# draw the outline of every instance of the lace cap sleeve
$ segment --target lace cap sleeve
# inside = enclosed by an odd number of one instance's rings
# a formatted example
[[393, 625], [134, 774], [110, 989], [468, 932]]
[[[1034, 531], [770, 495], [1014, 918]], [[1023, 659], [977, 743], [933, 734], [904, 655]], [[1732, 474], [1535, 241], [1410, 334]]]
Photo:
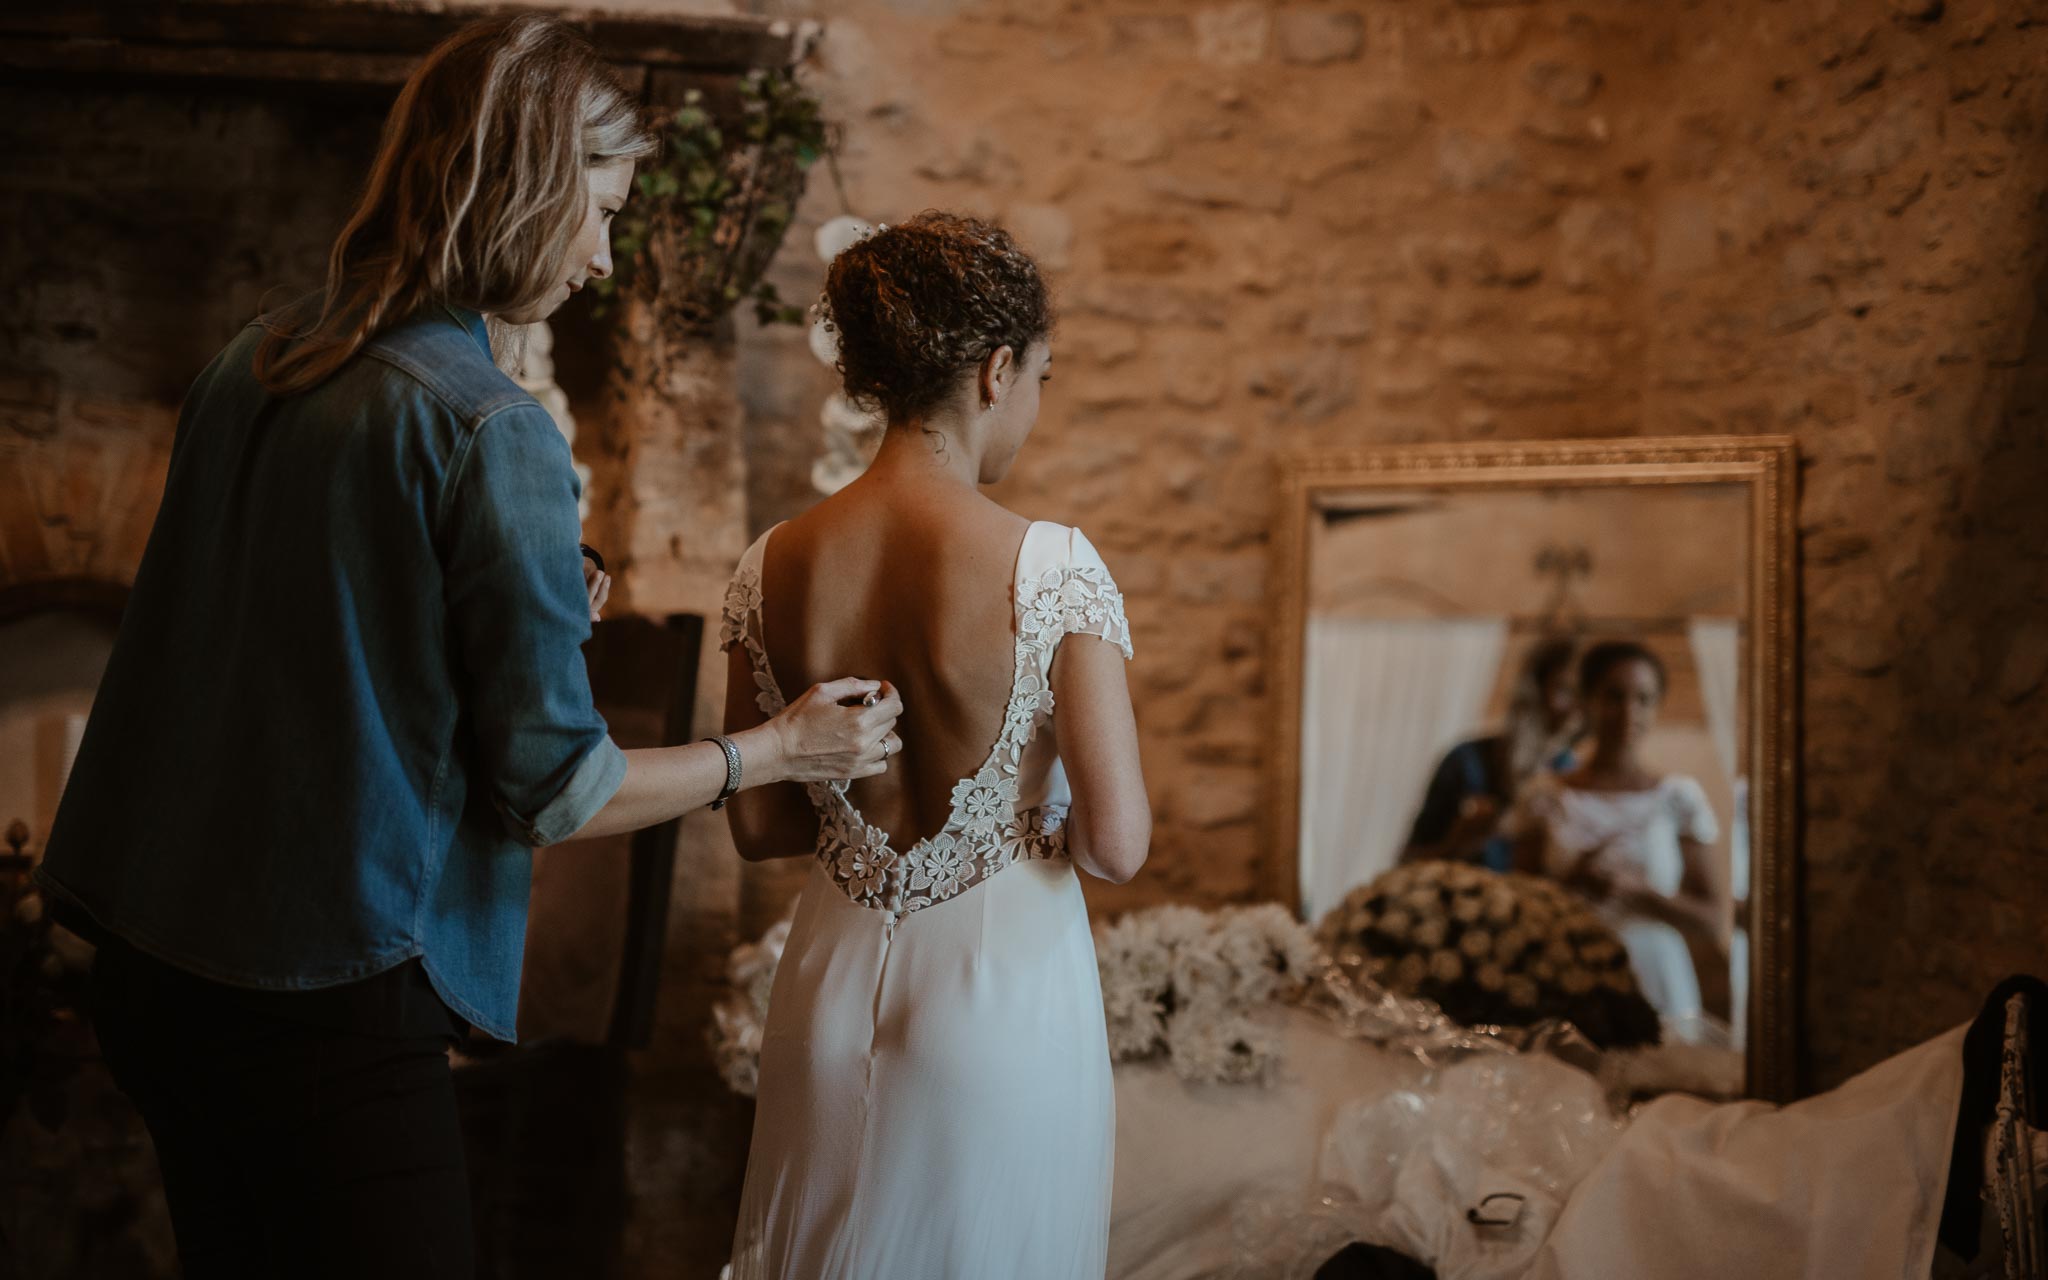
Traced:
[[1099, 553], [1080, 530], [1066, 530], [1065, 545], [1057, 562], [1031, 577], [1019, 587], [1020, 637], [1048, 651], [1067, 635], [1091, 635], [1114, 644], [1128, 661], [1134, 654], [1123, 598]]
[[1698, 781], [1687, 775], [1672, 775], [1666, 782], [1678, 834], [1707, 846], [1713, 844], [1719, 839], [1719, 825], [1704, 789]]
[[736, 646], [748, 643], [754, 634], [750, 620], [757, 615], [761, 605], [761, 565], [768, 534], [764, 534], [742, 556], [727, 589], [722, 610], [719, 640], [721, 652], [729, 652]]

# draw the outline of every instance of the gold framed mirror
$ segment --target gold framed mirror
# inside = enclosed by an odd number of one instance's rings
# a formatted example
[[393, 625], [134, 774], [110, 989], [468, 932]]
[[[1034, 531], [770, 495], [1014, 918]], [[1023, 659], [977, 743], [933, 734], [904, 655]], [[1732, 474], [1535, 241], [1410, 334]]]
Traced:
[[[1619, 921], [1625, 901], [1699, 926], [1657, 941], [1617, 926], [1642, 993], [1656, 1010], [1665, 1035], [1738, 1053], [1748, 1095], [1788, 1101], [1794, 1093], [1796, 680], [1795, 445], [1785, 436], [1400, 446], [1303, 452], [1280, 458], [1275, 536], [1275, 714], [1270, 747], [1271, 892], [1313, 922], [1357, 888], [1400, 863], [1441, 857], [1566, 879]], [[1587, 878], [1589, 864], [1633, 869]]]

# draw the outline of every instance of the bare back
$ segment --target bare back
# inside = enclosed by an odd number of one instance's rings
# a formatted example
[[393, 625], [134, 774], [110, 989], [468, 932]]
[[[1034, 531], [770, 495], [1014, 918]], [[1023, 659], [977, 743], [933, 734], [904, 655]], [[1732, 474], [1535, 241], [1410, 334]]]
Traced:
[[898, 728], [905, 745], [896, 766], [883, 775], [853, 783], [847, 798], [900, 849], [940, 831], [948, 822], [954, 786], [981, 767], [1001, 733], [1015, 669], [1013, 577], [1028, 522], [978, 494], [950, 494], [877, 482], [853, 486], [775, 530], [766, 543], [762, 568], [762, 623], [768, 657], [784, 688], [799, 688], [845, 671], [890, 682], [901, 691], [906, 709]]

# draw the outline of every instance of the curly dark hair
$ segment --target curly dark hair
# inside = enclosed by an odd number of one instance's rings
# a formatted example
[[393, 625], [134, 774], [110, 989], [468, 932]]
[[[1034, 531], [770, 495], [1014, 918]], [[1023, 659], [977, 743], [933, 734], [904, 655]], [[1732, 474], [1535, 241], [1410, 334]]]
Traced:
[[1628, 640], [1600, 642], [1587, 650], [1580, 662], [1579, 681], [1582, 692], [1589, 695], [1595, 692], [1607, 675], [1626, 662], [1639, 661], [1648, 664], [1655, 674], [1660, 695], [1668, 690], [1668, 676], [1665, 664], [1653, 651], [1639, 642]]
[[886, 226], [841, 252], [830, 265], [821, 312], [836, 334], [844, 392], [861, 407], [883, 412], [892, 423], [920, 419], [954, 390], [961, 375], [1007, 344], [1020, 360], [1032, 344], [1048, 337], [1054, 324], [1052, 301], [1037, 265], [1001, 227], [971, 217], [929, 210], [900, 225]]

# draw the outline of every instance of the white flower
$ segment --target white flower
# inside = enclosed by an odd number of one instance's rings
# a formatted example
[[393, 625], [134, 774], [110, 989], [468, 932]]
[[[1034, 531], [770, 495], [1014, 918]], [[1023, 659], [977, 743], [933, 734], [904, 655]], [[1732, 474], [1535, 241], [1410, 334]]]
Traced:
[[1151, 1056], [1164, 1047], [1164, 1020], [1155, 1013], [1147, 1013], [1136, 1017], [1108, 1019], [1108, 1038], [1112, 1059], [1118, 1061], [1140, 1060]]
[[1511, 892], [1499, 885], [1489, 885], [1484, 898], [1486, 919], [1496, 926], [1507, 924], [1514, 917], [1516, 909], [1515, 899]]
[[1434, 949], [1443, 945], [1447, 934], [1447, 925], [1442, 918], [1424, 919], [1412, 932], [1412, 941], [1419, 947], [1426, 949]]
[[950, 834], [941, 834], [928, 841], [912, 866], [909, 883], [913, 889], [929, 889], [934, 900], [950, 897], [963, 887], [971, 870], [956, 837]]
[[1017, 793], [1016, 780], [1001, 773], [995, 766], [991, 765], [969, 779], [963, 780], [956, 785], [952, 797], [953, 808], [971, 825], [983, 826], [995, 822], [1008, 812]]
[[1055, 587], [1034, 592], [1022, 611], [1019, 621], [1020, 637], [1035, 640], [1060, 631], [1063, 619], [1063, 611], [1059, 592]]
[[1051, 713], [1055, 699], [1051, 690], [1037, 674], [1028, 672], [1018, 675], [1016, 690], [1006, 712], [1005, 733], [1014, 738], [1026, 737], [1035, 726], [1040, 713]]
[[1475, 979], [1479, 986], [1486, 991], [1502, 991], [1506, 976], [1501, 967], [1493, 963], [1484, 963], [1476, 970]]
[[1169, 1021], [1165, 1042], [1177, 1074], [1187, 1080], [1232, 1083], [1266, 1080], [1277, 1060], [1277, 1048], [1270, 1038], [1256, 1029], [1246, 1018], [1219, 1007], [1197, 1005]]
[[1459, 949], [1467, 956], [1476, 961], [1492, 954], [1494, 943], [1493, 936], [1483, 929], [1474, 928], [1466, 931], [1459, 941]]
[[1420, 952], [1409, 952], [1397, 961], [1395, 969], [1395, 981], [1397, 986], [1404, 991], [1411, 991], [1418, 987], [1428, 975], [1429, 968], [1427, 959]]
[[869, 847], [865, 840], [843, 843], [834, 865], [836, 875], [858, 899], [865, 900], [872, 898], [879, 886], [886, 866], [886, 858], [882, 851]]
[[1504, 963], [1511, 963], [1518, 959], [1529, 942], [1529, 936], [1521, 927], [1509, 927], [1495, 936], [1494, 945], [1494, 954]]
[[1381, 916], [1377, 924], [1378, 931], [1397, 942], [1407, 939], [1413, 925], [1411, 917], [1404, 911], [1393, 909]]
[[1458, 922], [1469, 925], [1477, 923], [1485, 914], [1485, 902], [1480, 896], [1462, 895], [1453, 900], [1450, 913]]

